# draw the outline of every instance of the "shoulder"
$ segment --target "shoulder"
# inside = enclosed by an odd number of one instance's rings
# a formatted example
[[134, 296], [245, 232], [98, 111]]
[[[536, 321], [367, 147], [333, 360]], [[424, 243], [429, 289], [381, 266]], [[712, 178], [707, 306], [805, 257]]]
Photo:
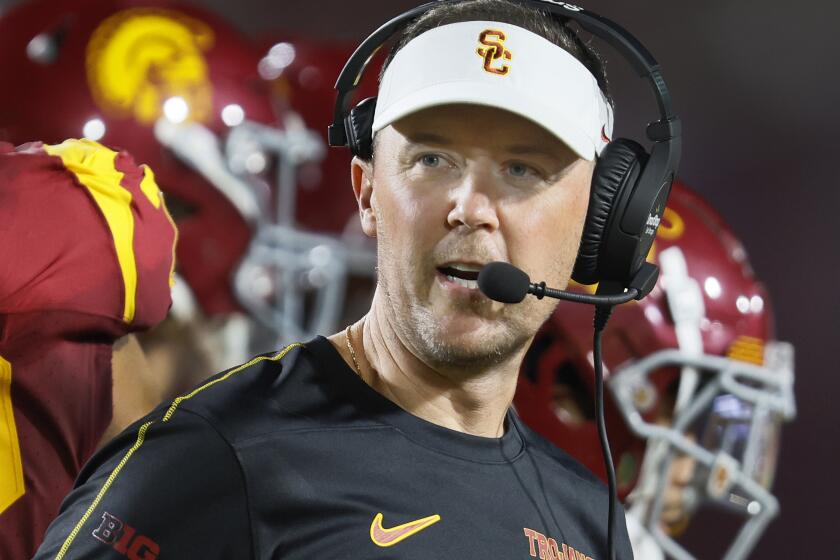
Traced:
[[345, 413], [348, 401], [347, 394], [341, 387], [345, 374], [339, 370], [346, 367], [325, 338], [318, 337], [307, 342], [291, 344], [279, 351], [256, 356], [246, 363], [218, 374], [173, 401], [173, 414], [180, 410], [188, 410], [207, 419], [235, 445], [249, 438], [298, 430], [327, 429], [334, 426], [342, 426], [351, 419]]
[[135, 163], [131, 155], [88, 140], [68, 140], [58, 145], [29, 143], [12, 150], [7, 143], [0, 151], [0, 262], [14, 263], [0, 281], [0, 313], [19, 313], [48, 310], [75, 311], [108, 318], [123, 323], [126, 331], [149, 327], [163, 319], [169, 306], [176, 232], [150, 168]]
[[167, 407], [162, 406], [127, 429], [95, 455], [80, 473], [75, 487], [62, 504], [61, 511], [46, 533], [44, 541], [35, 558], [53, 558], [62, 549], [72, 557], [103, 557], [112, 548], [131, 546], [144, 547], [156, 557], [250, 557], [250, 535], [249, 514], [244, 480], [235, 454], [226, 440], [204, 419], [187, 411], [167, 417]]
[[[130, 191], [123, 183], [148, 177], [147, 182], [155, 179], [146, 166], [138, 166], [128, 152], [112, 149], [100, 143], [83, 139], [69, 139], [59, 144], [53, 145], [40, 142], [31, 142], [15, 147], [5, 143], [0, 149], [0, 195], [19, 204], [31, 203], [45, 193], [61, 197], [62, 203], [68, 197], [63, 195], [83, 192], [87, 189], [93, 189], [103, 193]], [[146, 189], [152, 195], [148, 182]]]
[[100, 553], [121, 539], [109, 527], [129, 528], [152, 541], [162, 556], [178, 558], [248, 558], [251, 554], [249, 499], [243, 466], [238, 452], [237, 440], [313, 424], [323, 425], [322, 417], [306, 409], [328, 410], [329, 402], [323, 399], [318, 377], [326, 367], [318, 357], [328, 342], [320, 338], [305, 344], [295, 343], [278, 352], [261, 355], [240, 366], [219, 373], [187, 393], [159, 407], [121, 433], [90, 460], [79, 475], [75, 488], [63, 503], [61, 513], [51, 526], [36, 559], [51, 558], [69, 542], [80, 558]]
[[517, 416], [514, 420], [523, 436], [529, 449], [546, 461], [563, 470], [572, 476], [586, 487], [597, 493], [607, 494], [607, 486], [582, 464], [573, 457], [532, 430]]
[[170, 416], [182, 410], [188, 410], [205, 418], [213, 424], [228, 424], [245, 414], [256, 417], [265, 411], [265, 402], [280, 395], [294, 372], [307, 371], [311, 366], [304, 343], [293, 343], [278, 351], [258, 355], [247, 362], [220, 372], [211, 377], [172, 401]]

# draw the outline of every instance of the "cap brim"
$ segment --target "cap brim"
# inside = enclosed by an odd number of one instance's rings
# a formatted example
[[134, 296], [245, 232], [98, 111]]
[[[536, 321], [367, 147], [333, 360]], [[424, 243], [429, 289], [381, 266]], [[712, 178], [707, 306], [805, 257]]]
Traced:
[[547, 107], [536, 98], [525, 96], [522, 92], [478, 82], [449, 82], [441, 84], [437, 84], [417, 90], [390, 105], [386, 110], [376, 116], [372, 130], [376, 132], [415, 112], [437, 106], [455, 104], [471, 104], [492, 107], [519, 115], [542, 127], [562, 141], [574, 152], [583, 159], [590, 161], [595, 158], [596, 150], [590, 138], [575, 125], [562, 118], [560, 111]]

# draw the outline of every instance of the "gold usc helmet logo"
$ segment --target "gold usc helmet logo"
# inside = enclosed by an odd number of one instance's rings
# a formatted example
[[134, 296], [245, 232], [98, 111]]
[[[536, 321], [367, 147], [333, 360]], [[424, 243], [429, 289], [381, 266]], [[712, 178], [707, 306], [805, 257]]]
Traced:
[[650, 249], [646, 260], [649, 262], [655, 262], [658, 256], [658, 246], [657, 241], [661, 240], [670, 242], [678, 240], [683, 236], [685, 229], [685, 223], [682, 217], [675, 211], [670, 208], [666, 207], [654, 241]]
[[187, 103], [190, 121], [205, 121], [210, 115], [212, 104], [212, 90], [204, 53], [215, 43], [212, 29], [204, 23], [177, 12], [168, 10], [139, 8], [121, 11], [104, 20], [91, 36], [86, 55], [87, 78], [96, 104], [107, 114], [118, 117], [131, 117], [143, 124], [153, 124], [161, 115], [164, 101], [172, 97], [180, 97]]
[[479, 43], [484, 46], [478, 48], [476, 52], [484, 61], [484, 70], [489, 73], [502, 76], [507, 75], [510, 69], [509, 65], [503, 62], [498, 66], [494, 66], [494, 62], [501, 59], [509, 61], [512, 60], [512, 53], [506, 49], [504, 44], [506, 37], [505, 33], [499, 30], [488, 29], [481, 32], [479, 36]]

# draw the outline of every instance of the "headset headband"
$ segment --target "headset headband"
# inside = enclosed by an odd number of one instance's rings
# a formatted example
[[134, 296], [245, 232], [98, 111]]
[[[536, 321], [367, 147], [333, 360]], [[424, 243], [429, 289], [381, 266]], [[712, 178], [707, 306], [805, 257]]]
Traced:
[[[647, 136], [651, 141], [668, 143], [681, 135], [680, 121], [673, 113], [670, 94], [662, 76], [658, 62], [648, 50], [630, 33], [613, 21], [574, 5], [554, 0], [507, 0], [513, 3], [517, 3], [550, 13], [553, 17], [574, 20], [585, 30], [602, 39], [619, 51], [641, 76], [650, 80], [661, 118], [647, 126]], [[329, 144], [334, 147], [348, 144], [343, 120], [350, 110], [350, 96], [359, 82], [370, 60], [389, 38], [431, 9], [449, 0], [436, 0], [414, 8], [394, 18], [380, 27], [359, 46], [345, 65], [336, 82], [337, 96], [334, 113], [334, 120], [328, 131]], [[676, 150], [669, 148], [665, 159], [668, 163], [667, 168], [676, 170], [679, 158], [679, 147], [675, 146]]]

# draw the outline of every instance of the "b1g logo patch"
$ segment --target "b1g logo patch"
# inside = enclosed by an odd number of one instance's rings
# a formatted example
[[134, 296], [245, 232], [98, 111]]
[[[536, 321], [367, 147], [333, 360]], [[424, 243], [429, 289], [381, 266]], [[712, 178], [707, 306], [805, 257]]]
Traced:
[[98, 528], [92, 532], [92, 536], [103, 543], [112, 546], [116, 551], [125, 556], [130, 560], [156, 560], [160, 552], [160, 548], [158, 544], [144, 535], [136, 534], [136, 529], [128, 525], [112, 514], [105, 512], [102, 516], [102, 521]]
[[[481, 32], [479, 36], [479, 42], [482, 46], [477, 49], [477, 54], [483, 58], [483, 67], [486, 72], [497, 75], [503, 76], [508, 74], [510, 70], [510, 66], [503, 61], [512, 61], [512, 53], [505, 48], [506, 34], [499, 30], [488, 29]], [[501, 64], [497, 62], [501, 60]]]

